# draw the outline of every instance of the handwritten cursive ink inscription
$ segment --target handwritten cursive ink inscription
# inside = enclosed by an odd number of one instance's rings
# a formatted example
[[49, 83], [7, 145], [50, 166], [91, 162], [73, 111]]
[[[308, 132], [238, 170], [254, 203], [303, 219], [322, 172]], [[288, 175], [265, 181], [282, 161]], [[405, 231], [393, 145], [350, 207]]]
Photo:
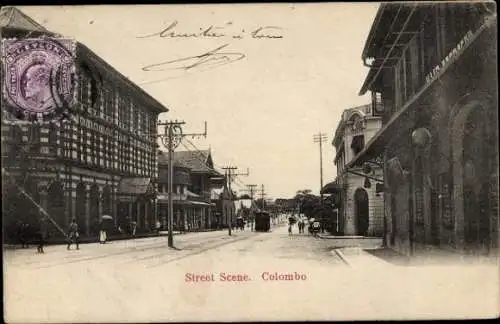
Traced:
[[266, 31], [268, 29], [281, 30], [281, 28], [280, 27], [272, 26], [267, 26], [265, 27], [260, 27], [257, 29], [251, 32], [252, 38], [257, 38], [257, 39], [262, 38], [279, 39], [284, 37], [281, 35], [275, 35], [265, 34], [264, 31]]
[[[142, 67], [142, 71], [160, 71], [176, 69], [177, 70], [185, 70], [186, 71], [196, 69], [194, 68], [208, 67], [212, 68], [232, 63], [241, 60], [246, 57], [243, 53], [233, 52], [220, 52], [230, 44], [225, 44], [215, 49], [199, 55], [173, 60], [156, 63]], [[178, 64], [181, 66], [174, 66]]]
[[[158, 32], [141, 36], [136, 36], [136, 38], [149, 38], [153, 37], [168, 38], [216, 38], [229, 37], [235, 39], [244, 39], [246, 34], [245, 30], [241, 30], [241, 33], [234, 33], [230, 34], [226, 33], [225, 27], [221, 27], [212, 25], [207, 28], [199, 28], [200, 32], [177, 32], [176, 29], [179, 23], [176, 19], [165, 28]], [[248, 34], [254, 39], [279, 39], [283, 38], [283, 35], [270, 33], [278, 31], [283, 29], [281, 27], [273, 26], [262, 26], [252, 31]]]
[[216, 30], [222, 30], [224, 27], [214, 27], [213, 25], [197, 33], [176, 33], [174, 29], [175, 29], [178, 24], [178, 21], [174, 21], [167, 27], [161, 31], [156, 33], [151, 34], [142, 36], [137, 36], [137, 38], [146, 38], [158, 36], [161, 38], [199, 38], [203, 37], [212, 38], [217, 38], [227, 36], [222, 33], [217, 33]]

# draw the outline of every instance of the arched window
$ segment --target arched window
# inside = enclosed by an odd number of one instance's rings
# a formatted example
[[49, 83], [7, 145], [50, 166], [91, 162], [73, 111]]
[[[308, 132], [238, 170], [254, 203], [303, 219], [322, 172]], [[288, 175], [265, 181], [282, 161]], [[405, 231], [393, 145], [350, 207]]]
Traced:
[[365, 139], [364, 135], [356, 135], [358, 136], [354, 136], [351, 143], [351, 147], [353, 151], [353, 152], [356, 156], [359, 152], [361, 152], [365, 145]]

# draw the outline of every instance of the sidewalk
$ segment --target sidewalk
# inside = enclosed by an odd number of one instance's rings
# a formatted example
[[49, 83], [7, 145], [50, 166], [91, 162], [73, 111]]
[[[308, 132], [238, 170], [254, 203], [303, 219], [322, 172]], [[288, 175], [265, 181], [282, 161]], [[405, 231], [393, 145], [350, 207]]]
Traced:
[[351, 267], [362, 269], [369, 269], [374, 267], [393, 267], [394, 265], [386, 261], [367, 252], [367, 250], [360, 247], [343, 247], [339, 248], [335, 248], [330, 252], [335, 255], [341, 259], [344, 263]]
[[370, 267], [404, 267], [408, 268], [426, 266], [448, 266], [452, 265], [456, 266], [473, 265], [490, 265], [499, 266], [499, 258], [495, 256], [465, 255], [460, 253], [438, 249], [434, 249], [424, 250], [416, 252], [411, 256], [401, 254], [389, 248], [379, 247], [356, 247], [342, 247], [336, 248], [331, 251], [334, 255], [342, 259], [342, 261], [350, 266], [357, 268]]
[[346, 236], [348, 235], [340, 235], [322, 234], [318, 234], [319, 237], [323, 239], [382, 239], [378, 237], [372, 237], [362, 236], [352, 235]]
[[[121, 234], [109, 235], [106, 241], [136, 240], [135, 239], [149, 238], [163, 236], [167, 236], [169, 231], [161, 231], [158, 233], [137, 233], [136, 235], [132, 236], [125, 234]], [[66, 238], [60, 237], [48, 239], [44, 246], [51, 245], [63, 245], [67, 244]], [[81, 236], [80, 239], [79, 244], [84, 244], [95, 243], [99, 242], [99, 236]], [[173, 235], [182, 235], [192, 233], [212, 232], [224, 230], [222, 229], [206, 229], [208, 230], [191, 231], [181, 232], [177, 231], [173, 231]], [[7, 244], [3, 243], [2, 245], [3, 249], [22, 249], [20, 244]], [[38, 245], [38, 242], [30, 241], [28, 245], [33, 246]]]

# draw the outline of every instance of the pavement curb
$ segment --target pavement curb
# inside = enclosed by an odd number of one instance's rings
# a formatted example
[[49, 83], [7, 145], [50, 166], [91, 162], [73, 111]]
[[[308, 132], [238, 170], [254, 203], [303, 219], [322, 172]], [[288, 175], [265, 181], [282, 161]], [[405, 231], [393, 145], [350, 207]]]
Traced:
[[336, 255], [336, 256], [340, 258], [343, 263], [349, 266], [351, 266], [351, 265], [347, 260], [344, 255], [340, 250], [336, 248], [331, 251], [331, 253]]
[[[168, 231], [160, 231], [160, 233], [139, 233], [134, 236], [122, 235], [111, 235], [107, 237], [107, 242], [143, 239], [159, 237], [168, 237]], [[91, 237], [87, 236], [85, 237], [81, 237], [79, 243], [80, 245], [89, 244], [99, 243], [99, 237]], [[67, 244], [67, 239], [63, 238], [59, 238], [51, 241], [46, 241], [44, 246], [65, 245]], [[216, 230], [209, 230], [178, 232], [173, 233], [174, 236], [201, 233], [222, 231], [218, 229]], [[2, 246], [3, 250], [22, 250], [21, 244], [9, 244], [3, 243]], [[34, 241], [31, 241], [27, 243], [32, 247], [38, 245], [38, 242]]]
[[323, 235], [319, 235], [320, 238], [325, 239], [382, 239], [378, 237], [374, 237], [356, 236], [335, 236]]

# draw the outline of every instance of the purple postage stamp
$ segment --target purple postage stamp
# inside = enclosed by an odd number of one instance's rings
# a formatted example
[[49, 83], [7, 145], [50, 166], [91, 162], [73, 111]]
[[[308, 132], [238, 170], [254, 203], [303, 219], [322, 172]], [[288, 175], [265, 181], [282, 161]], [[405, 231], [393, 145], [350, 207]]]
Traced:
[[62, 38], [32, 38], [28, 39], [2, 39], [3, 82], [4, 106], [17, 120], [48, 121], [56, 119], [63, 119], [69, 115], [71, 108], [75, 101], [75, 44], [72, 39]]

